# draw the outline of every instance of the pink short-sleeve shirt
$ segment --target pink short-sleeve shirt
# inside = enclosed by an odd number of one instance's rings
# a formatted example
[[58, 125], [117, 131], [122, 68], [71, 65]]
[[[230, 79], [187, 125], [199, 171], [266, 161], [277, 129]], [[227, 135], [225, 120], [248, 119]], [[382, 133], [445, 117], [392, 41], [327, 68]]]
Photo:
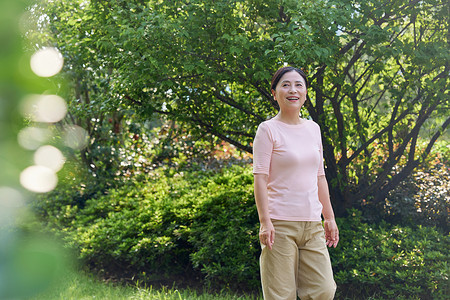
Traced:
[[268, 186], [269, 214], [272, 219], [292, 221], [321, 221], [322, 206], [318, 197], [318, 186], [317, 177], [325, 174], [323, 163], [323, 152], [319, 125], [311, 120], [305, 120], [299, 125], [289, 125], [273, 118], [260, 124], [255, 135], [253, 146], [253, 174], [268, 174]]

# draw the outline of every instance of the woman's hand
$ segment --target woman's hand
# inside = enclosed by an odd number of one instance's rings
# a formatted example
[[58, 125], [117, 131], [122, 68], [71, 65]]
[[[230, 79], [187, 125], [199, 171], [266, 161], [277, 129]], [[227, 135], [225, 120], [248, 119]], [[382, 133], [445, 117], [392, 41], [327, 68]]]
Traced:
[[329, 247], [333, 246], [335, 248], [337, 245], [339, 241], [339, 232], [335, 219], [326, 219], [324, 222], [325, 235], [326, 241], [327, 246]]
[[261, 244], [265, 245], [271, 250], [274, 243], [275, 231], [274, 227], [271, 221], [269, 219], [269, 221], [261, 223], [261, 225], [259, 233], [259, 237]]

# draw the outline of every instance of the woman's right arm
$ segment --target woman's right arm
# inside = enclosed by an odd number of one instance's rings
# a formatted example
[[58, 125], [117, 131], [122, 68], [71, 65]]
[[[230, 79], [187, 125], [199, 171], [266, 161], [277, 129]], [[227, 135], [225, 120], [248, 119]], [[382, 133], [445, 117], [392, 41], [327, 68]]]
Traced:
[[274, 242], [275, 232], [269, 213], [268, 202], [267, 184], [268, 180], [268, 175], [264, 174], [254, 174], [254, 188], [255, 200], [261, 226], [260, 229], [259, 236], [261, 244], [268, 246], [269, 249], [271, 249]]

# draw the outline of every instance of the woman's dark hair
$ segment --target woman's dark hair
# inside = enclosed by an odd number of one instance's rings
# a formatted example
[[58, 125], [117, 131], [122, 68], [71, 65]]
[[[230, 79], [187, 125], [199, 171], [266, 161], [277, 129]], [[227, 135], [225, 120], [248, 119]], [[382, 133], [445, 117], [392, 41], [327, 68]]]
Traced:
[[275, 90], [278, 83], [283, 75], [288, 72], [294, 71], [300, 74], [303, 78], [305, 82], [306, 86], [307, 89], [308, 85], [308, 80], [307, 82], [306, 74], [300, 69], [294, 67], [286, 66], [288, 67], [283, 67], [277, 70], [273, 76], [272, 78], [271, 85], [271, 90]]

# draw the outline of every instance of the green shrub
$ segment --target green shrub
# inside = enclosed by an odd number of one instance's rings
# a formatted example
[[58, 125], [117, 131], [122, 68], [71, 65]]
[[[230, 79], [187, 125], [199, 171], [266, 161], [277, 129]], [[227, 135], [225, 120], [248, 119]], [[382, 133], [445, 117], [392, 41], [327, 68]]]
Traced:
[[239, 175], [240, 169], [235, 169], [230, 172], [225, 173], [210, 183], [207, 188], [208, 194], [204, 195], [206, 198], [198, 208], [198, 212], [194, 218], [189, 238], [194, 248], [191, 258], [194, 266], [201, 269], [209, 283], [213, 282], [234, 288], [255, 288], [259, 286], [258, 276], [259, 272], [258, 259], [260, 248], [258, 241], [258, 218], [253, 193], [252, 174], [248, 169]]
[[[259, 249], [257, 242], [257, 216], [253, 195], [251, 171], [247, 168], [233, 167], [222, 172], [202, 171], [183, 174], [171, 174], [161, 171], [147, 181], [130, 181], [119, 188], [111, 190], [105, 195], [89, 199], [82, 209], [72, 207], [72, 211], [76, 211], [71, 222], [60, 221], [60, 227], [65, 227], [67, 243], [79, 251], [81, 259], [97, 269], [104, 269], [110, 272], [123, 272], [137, 274], [145, 273], [150, 277], [181, 274], [194, 268], [204, 274], [207, 279], [218, 280], [222, 283], [231, 282], [233, 278], [239, 278], [239, 283], [232, 287], [254, 287], [258, 283], [257, 274], [257, 253]], [[232, 221], [236, 226], [229, 226]]]
[[[171, 279], [201, 274], [210, 287], [259, 290], [258, 258], [260, 251], [258, 240], [258, 218], [254, 201], [251, 168], [234, 166], [217, 172], [209, 171], [195, 171], [180, 173], [164, 170], [155, 171], [140, 180], [130, 180], [119, 187], [99, 194], [87, 200], [84, 206], [70, 205], [70, 200], [66, 200], [59, 210], [54, 205], [50, 222], [56, 222], [54, 226], [64, 233], [67, 243], [79, 251], [79, 257], [96, 268], [124, 276], [133, 276], [142, 280], [159, 278], [171, 275]], [[350, 297], [356, 299], [375, 297], [382, 299], [444, 299], [449, 292], [448, 283], [450, 237], [431, 227], [392, 226], [384, 222], [375, 225], [364, 222], [359, 211], [351, 211], [347, 218], [338, 220], [342, 239], [337, 248], [330, 251], [340, 298]]]
[[189, 263], [190, 245], [187, 244], [187, 238], [181, 233], [183, 228], [188, 227], [192, 216], [187, 212], [191, 210], [196, 199], [189, 200], [181, 199], [190, 189], [189, 181], [181, 177], [168, 178], [157, 174], [158, 178], [152, 182], [130, 182], [117, 189], [112, 190], [106, 195], [88, 200], [84, 209], [77, 215], [68, 238], [80, 252], [80, 257], [97, 268], [103, 268], [111, 272], [143, 272], [163, 274], [182, 272]]
[[98, 198], [102, 195], [107, 192], [110, 187], [103, 181], [96, 178], [84, 167], [69, 160], [66, 165], [58, 174], [58, 187], [49, 193], [37, 195], [36, 200], [30, 204], [39, 217], [40, 216], [44, 223], [48, 223], [51, 227], [63, 230], [70, 227], [76, 216], [84, 207], [87, 200], [93, 198]]
[[394, 190], [390, 192], [382, 209], [385, 218], [390, 222], [398, 224], [403, 224], [437, 226], [441, 228], [448, 233], [449, 231], [450, 218], [449, 214], [450, 208], [450, 178], [448, 170], [448, 164], [437, 157], [415, 171], [405, 180], [398, 185]]
[[447, 299], [450, 292], [448, 283], [450, 254], [450, 238], [431, 227], [420, 227], [413, 229], [409, 227], [391, 226], [384, 222], [377, 225], [373, 225], [362, 222], [361, 212], [353, 210], [347, 219], [338, 219], [341, 239], [338, 248], [330, 250], [331, 257], [335, 273], [335, 279], [339, 285], [338, 295], [359, 299], [372, 297], [377, 294], [380, 299]]

